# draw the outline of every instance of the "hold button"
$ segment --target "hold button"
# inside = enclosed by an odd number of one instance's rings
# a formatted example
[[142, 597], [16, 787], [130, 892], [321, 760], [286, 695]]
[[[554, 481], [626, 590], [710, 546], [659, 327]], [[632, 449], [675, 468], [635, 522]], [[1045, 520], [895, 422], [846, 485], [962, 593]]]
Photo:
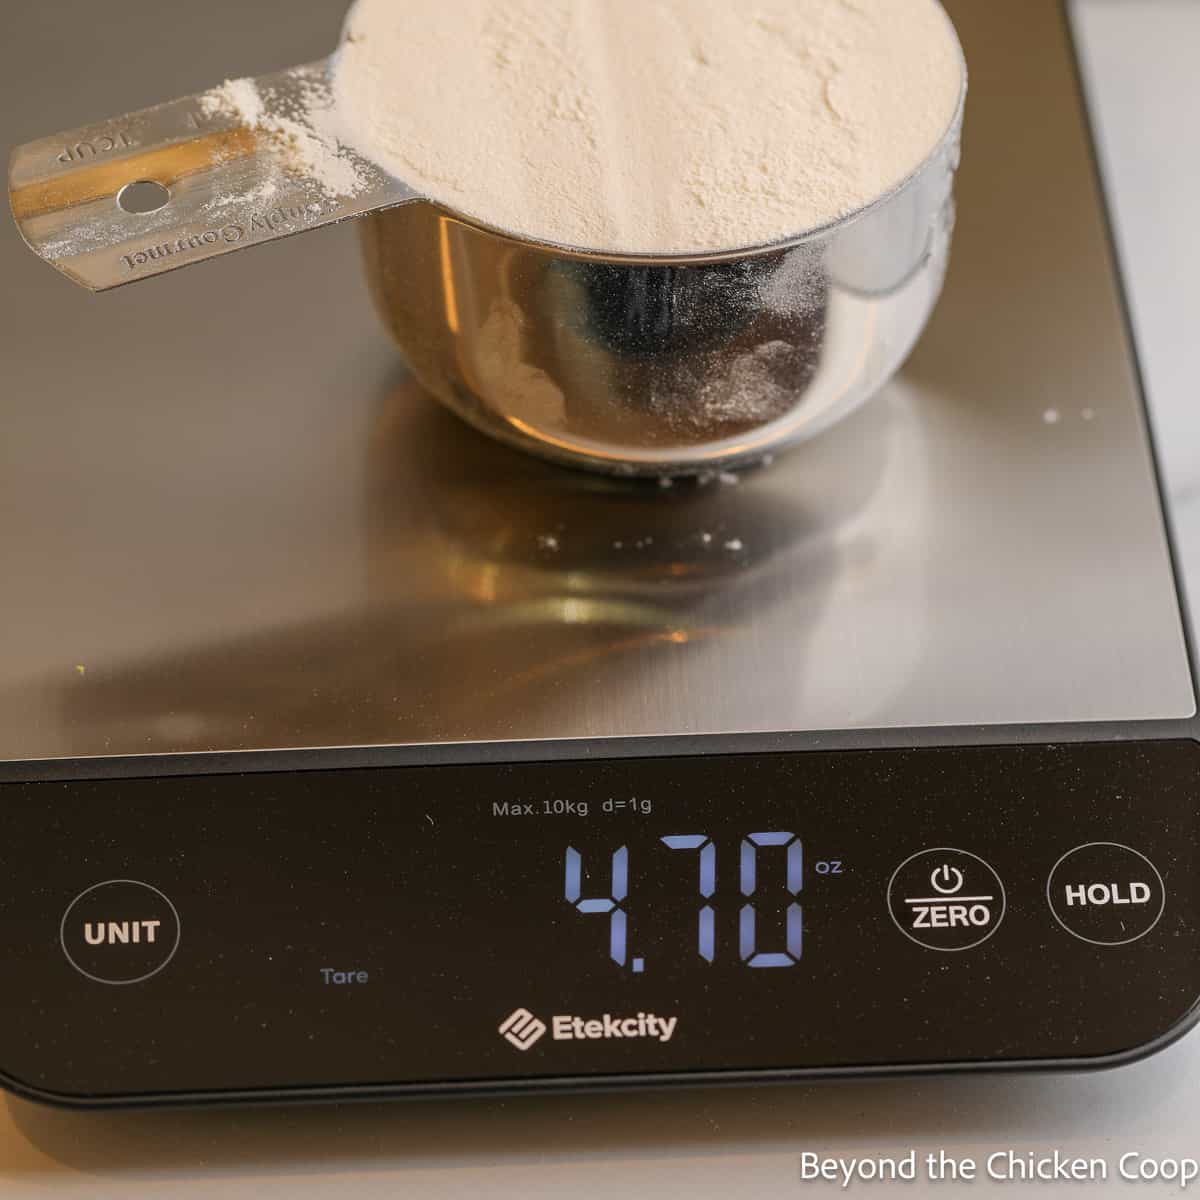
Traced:
[[180, 940], [180, 922], [176, 909], [164, 893], [147, 884], [131, 880], [113, 880], [93, 885], [75, 898], [64, 913], [60, 928], [60, 941], [67, 960], [84, 976], [98, 983], [123, 985], [143, 982], [162, 970], [174, 956]]
[[1069, 852], [1055, 865], [1048, 880], [1047, 895], [1052, 912], [1059, 924], [1076, 938], [1094, 945], [1118, 947], [1144, 938], [1157, 924], [1165, 908], [1165, 887], [1160, 873], [1144, 855], [1128, 847], [1114, 843], [1091, 843]]

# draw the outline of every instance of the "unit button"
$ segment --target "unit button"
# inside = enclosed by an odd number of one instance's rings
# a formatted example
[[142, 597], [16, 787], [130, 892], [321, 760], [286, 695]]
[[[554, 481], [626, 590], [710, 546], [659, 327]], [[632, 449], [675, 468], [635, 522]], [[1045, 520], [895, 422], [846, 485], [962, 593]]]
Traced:
[[893, 921], [908, 938], [927, 949], [947, 952], [968, 950], [987, 940], [999, 926], [1005, 914], [1006, 900], [1003, 884], [989, 864], [970, 852], [951, 848], [937, 848], [923, 851], [910, 857], [893, 874], [888, 891], [888, 904]]
[[114, 985], [138, 984], [161, 971], [173, 958], [180, 940], [179, 915], [170, 900], [159, 889], [134, 880], [110, 880], [90, 887], [75, 898], [64, 913], [60, 928], [60, 941], [67, 959], [81, 974], [96, 982]]
[[1047, 897], [1055, 919], [1076, 938], [1099, 946], [1120, 946], [1136, 941], [1148, 934], [1159, 922], [1165, 907], [1165, 887], [1161, 876], [1150, 860], [1136, 850], [1119, 844], [1102, 842], [1082, 846], [1063, 856], [1051, 871], [1047, 886]]

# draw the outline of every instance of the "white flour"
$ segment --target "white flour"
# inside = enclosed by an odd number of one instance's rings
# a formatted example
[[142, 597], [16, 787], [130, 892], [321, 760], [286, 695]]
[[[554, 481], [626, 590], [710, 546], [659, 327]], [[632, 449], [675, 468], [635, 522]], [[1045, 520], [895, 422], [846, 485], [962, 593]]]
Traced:
[[337, 107], [355, 148], [421, 193], [468, 216], [525, 236], [589, 249], [641, 252], [699, 252], [753, 246], [803, 233], [871, 203], [905, 180], [941, 141], [954, 120], [965, 78], [961, 49], [939, 0], [359, 0], [350, 13], [336, 71]]
[[250, 79], [227, 80], [224, 85], [206, 94], [201, 101], [202, 108], [209, 116], [223, 109], [235, 111], [246, 125], [256, 128], [265, 115], [265, 110], [262, 98], [254, 81]]
[[[330, 200], [358, 195], [368, 183], [362, 169], [347, 152], [339, 137], [339, 122], [329, 84], [319, 75], [299, 68], [289, 73], [290, 90], [286, 96], [276, 93], [263, 95], [254, 81], [249, 79], [230, 80], [201, 97], [201, 110], [210, 115], [221, 113], [235, 116], [245, 125], [271, 136], [282, 150], [288, 164], [304, 175]], [[273, 194], [278, 185], [277, 181], [269, 181], [263, 186]], [[227, 199], [246, 200], [254, 197], [237, 195]]]

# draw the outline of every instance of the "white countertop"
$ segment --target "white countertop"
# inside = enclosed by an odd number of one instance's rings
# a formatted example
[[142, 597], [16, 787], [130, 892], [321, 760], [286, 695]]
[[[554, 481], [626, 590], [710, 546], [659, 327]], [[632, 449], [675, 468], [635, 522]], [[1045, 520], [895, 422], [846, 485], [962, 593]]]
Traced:
[[[0, 1105], [0, 1195], [9, 1200], [47, 1195], [132, 1198], [147, 1196], [299, 1197], [550, 1197], [622, 1194], [637, 1197], [785, 1197], [801, 1192], [837, 1193], [838, 1183], [801, 1184], [799, 1155], [903, 1155], [911, 1149], [982, 1158], [1000, 1149], [1118, 1158], [1125, 1151], [1161, 1157], [1200, 1156], [1200, 1035], [1193, 1035], [1153, 1059], [1116, 1072], [1081, 1076], [964, 1077], [699, 1093], [225, 1112], [65, 1114], [10, 1099]], [[1196, 48], [1200, 46], [1200, 4], [1193, 0], [1080, 0], [1080, 25], [1088, 57], [1087, 72], [1103, 126], [1103, 156], [1113, 189], [1135, 321], [1191, 593], [1200, 596], [1200, 410], [1194, 362], [1199, 308], [1191, 285], [1200, 278], [1200, 142], [1187, 107], [1200, 104]], [[1039, 1196], [1137, 1193], [1137, 1185], [1114, 1180], [1104, 1184], [1035, 1184]], [[1006, 1185], [981, 1181], [970, 1188], [910, 1184], [906, 1194], [985, 1195]], [[1155, 1196], [1178, 1194], [1161, 1184], [1140, 1189]]]

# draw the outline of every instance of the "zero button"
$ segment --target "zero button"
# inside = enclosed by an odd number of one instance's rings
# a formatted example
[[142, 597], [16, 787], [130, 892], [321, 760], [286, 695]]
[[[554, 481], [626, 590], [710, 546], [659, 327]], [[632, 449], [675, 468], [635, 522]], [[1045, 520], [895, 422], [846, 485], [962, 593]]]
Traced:
[[887, 901], [892, 920], [906, 937], [926, 949], [943, 952], [959, 952], [973, 949], [989, 939], [1003, 921], [1006, 909], [1005, 889], [995, 870], [979, 856], [962, 849], [944, 847], [925, 850], [909, 857], [897, 868], [889, 883]]

